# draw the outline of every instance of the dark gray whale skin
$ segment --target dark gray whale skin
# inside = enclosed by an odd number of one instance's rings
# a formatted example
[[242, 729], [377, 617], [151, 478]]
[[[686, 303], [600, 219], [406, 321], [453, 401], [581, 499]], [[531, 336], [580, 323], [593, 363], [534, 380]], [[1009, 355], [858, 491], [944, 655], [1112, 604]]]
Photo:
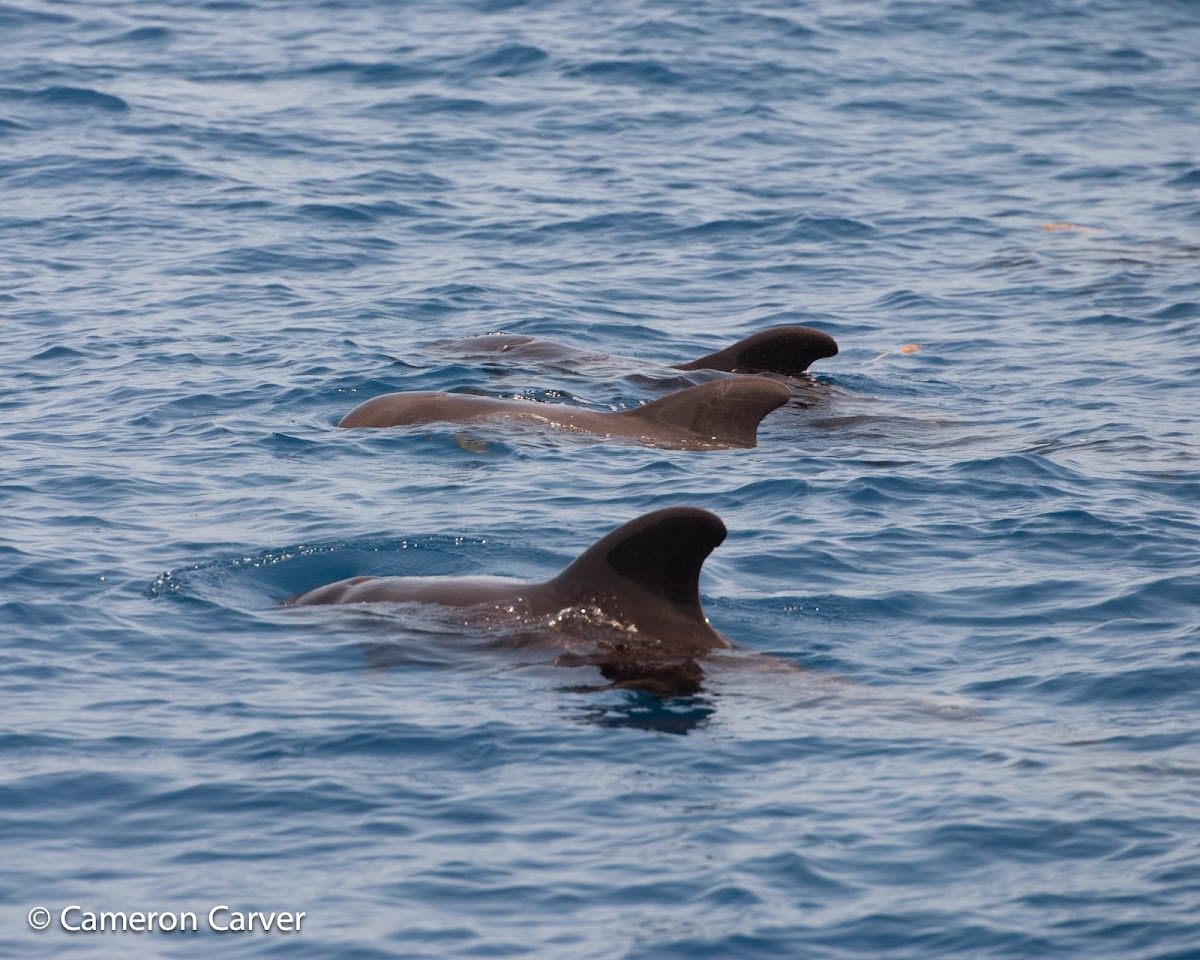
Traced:
[[[838, 345], [831, 336], [814, 328], [803, 326], [781, 326], [760, 331], [725, 348], [694, 360], [674, 365], [673, 369], [689, 371], [712, 370], [734, 373], [770, 373], [793, 376], [803, 373], [817, 360], [838, 355]], [[528, 336], [511, 334], [487, 334], [441, 342], [440, 347], [470, 355], [510, 354], [513, 358], [539, 360], [601, 359], [596, 355], [557, 343]]]
[[627, 522], [600, 539], [552, 579], [535, 584], [483, 579], [455, 579], [396, 577], [356, 577], [322, 586], [287, 601], [287, 605], [421, 603], [474, 611], [480, 620], [510, 618], [548, 630], [547, 645], [555, 645], [554, 631], [563, 618], [555, 616], [571, 609], [598, 611], [609, 626], [592, 637], [589, 646], [563, 645], [573, 653], [557, 661], [566, 666], [596, 665], [613, 686], [633, 687], [662, 695], [680, 695], [697, 691], [703, 675], [696, 661], [715, 651], [730, 649], [731, 643], [710, 625], [701, 605], [698, 581], [703, 561], [726, 537], [726, 527], [717, 516], [698, 508], [678, 507], [655, 511]]
[[757, 446], [757, 426], [767, 414], [788, 402], [792, 393], [782, 382], [765, 377], [726, 378], [689, 388], [628, 411], [601, 412], [579, 407], [442, 392], [408, 392], [383, 395], [364, 402], [345, 416], [337, 426], [345, 428], [380, 428], [431, 422], [465, 423], [493, 419], [522, 419], [564, 430], [642, 442], [677, 449], [707, 449]]

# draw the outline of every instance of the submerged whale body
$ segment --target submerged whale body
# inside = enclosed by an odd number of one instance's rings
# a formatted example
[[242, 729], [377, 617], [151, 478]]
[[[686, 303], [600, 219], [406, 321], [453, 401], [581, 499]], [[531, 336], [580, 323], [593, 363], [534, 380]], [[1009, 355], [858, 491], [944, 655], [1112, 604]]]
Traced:
[[520, 419], [547, 425], [558, 429], [645, 442], [680, 449], [706, 449], [757, 446], [757, 426], [767, 414], [786, 403], [792, 394], [783, 383], [763, 377], [725, 378], [686, 389], [629, 411], [599, 412], [570, 406], [439, 392], [412, 392], [383, 395], [364, 402], [345, 416], [337, 426], [345, 428], [379, 428], [430, 422], [466, 423], [492, 419]]
[[[712, 370], [734, 373], [773, 373], [792, 376], [805, 372], [814, 361], [838, 355], [838, 347], [835, 339], [820, 330], [804, 326], [783, 326], [760, 331], [720, 350], [691, 361], [673, 365], [672, 369], [689, 371]], [[469, 354], [508, 354], [521, 359], [546, 360], [600, 360], [602, 356], [529, 336], [506, 334], [487, 334], [447, 342], [441, 345]]]
[[509, 620], [541, 631], [543, 643], [567, 651], [555, 661], [562, 666], [596, 666], [612, 685], [667, 695], [695, 693], [703, 676], [697, 661], [713, 651], [729, 649], [732, 645], [710, 625], [701, 605], [698, 582], [703, 561], [726, 537], [726, 527], [718, 517], [702, 509], [681, 507], [658, 510], [629, 521], [596, 542], [552, 580], [530, 584], [498, 580], [395, 577], [356, 577], [322, 586], [287, 601], [288, 605], [391, 603], [420, 603], [473, 611], [478, 621]]

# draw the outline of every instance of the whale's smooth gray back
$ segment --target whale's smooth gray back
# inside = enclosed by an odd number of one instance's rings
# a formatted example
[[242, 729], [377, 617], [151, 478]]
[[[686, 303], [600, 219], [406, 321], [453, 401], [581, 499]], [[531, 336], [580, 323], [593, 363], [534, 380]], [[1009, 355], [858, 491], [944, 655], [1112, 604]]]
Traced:
[[606, 412], [580, 407], [430, 391], [387, 394], [364, 402], [346, 415], [338, 425], [344, 428], [381, 428], [431, 422], [461, 423], [492, 419], [524, 419], [564, 430], [632, 440], [679, 449], [700, 449], [756, 446], [758, 425], [767, 414], [790, 400], [791, 392], [784, 384], [766, 377], [725, 378], [685, 389], [628, 411]]

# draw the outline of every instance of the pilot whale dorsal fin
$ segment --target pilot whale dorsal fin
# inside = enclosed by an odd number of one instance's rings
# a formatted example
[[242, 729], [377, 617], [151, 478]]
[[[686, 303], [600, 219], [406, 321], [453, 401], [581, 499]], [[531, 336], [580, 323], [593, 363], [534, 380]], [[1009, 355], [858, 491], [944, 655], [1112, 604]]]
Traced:
[[676, 365], [675, 369], [688, 370], [711, 369], [729, 372], [770, 372], [792, 375], [804, 372], [816, 360], [837, 355], [839, 347], [832, 337], [817, 329], [803, 326], [785, 326], [761, 331], [736, 342], [730, 346], [687, 363]]
[[789, 388], [778, 381], [763, 377], [727, 378], [685, 389], [635, 409], [617, 415], [652, 425], [683, 429], [697, 434], [704, 438], [744, 447], [756, 447], [758, 425], [767, 414], [788, 402], [791, 395]]
[[595, 543], [567, 567], [551, 583], [573, 596], [636, 597], [636, 606], [659, 603], [668, 608], [672, 618], [689, 620], [710, 630], [701, 605], [699, 590], [700, 569], [708, 556], [726, 537], [726, 526], [716, 515], [697, 508], [679, 507], [656, 511], [627, 522]]

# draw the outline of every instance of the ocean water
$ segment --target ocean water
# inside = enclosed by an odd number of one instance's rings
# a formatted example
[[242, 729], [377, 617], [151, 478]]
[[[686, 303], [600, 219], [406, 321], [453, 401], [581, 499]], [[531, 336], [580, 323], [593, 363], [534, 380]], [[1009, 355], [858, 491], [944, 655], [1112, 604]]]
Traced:
[[[1186, 0], [735, 3], [671, 0], [449, 2], [9, 0], [0, 10], [0, 954], [13, 957], [612, 958], [1200, 958], [1200, 8]], [[598, 677], [488, 646], [474, 631], [391, 611], [281, 608], [289, 595], [356, 573], [550, 576], [619, 522], [671, 504], [714, 510], [730, 528], [700, 581], [708, 617], [738, 647], [690, 698], [583, 689]], [[336, 421], [362, 399], [391, 390], [451, 389], [620, 410], [681, 385], [665, 367], [781, 323], [818, 326], [842, 345], [762, 427], [756, 450], [672, 451], [499, 425], [341, 432]], [[586, 354], [576, 363], [462, 353], [443, 341], [495, 330], [559, 340]], [[61, 911], [78, 911], [195, 912], [197, 932], [67, 932]], [[300, 932], [216, 933], [206, 917], [218, 904], [235, 911], [304, 911]]]

